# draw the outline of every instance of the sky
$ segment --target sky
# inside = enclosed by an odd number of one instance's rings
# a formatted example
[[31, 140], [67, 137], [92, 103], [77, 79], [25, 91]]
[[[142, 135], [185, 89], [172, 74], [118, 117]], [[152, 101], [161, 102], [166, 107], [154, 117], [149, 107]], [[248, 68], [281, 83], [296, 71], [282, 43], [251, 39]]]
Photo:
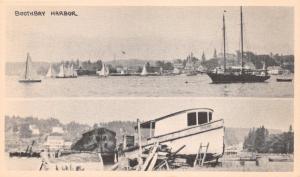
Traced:
[[263, 125], [267, 128], [272, 129], [288, 130], [289, 125], [293, 125], [293, 99], [279, 99], [271, 98], [267, 99], [237, 98], [233, 99], [215, 98], [146, 98], [125, 98], [83, 99], [80, 98], [76, 99], [56, 99], [16, 100], [7, 100], [6, 116], [18, 115], [23, 117], [28, 116], [32, 116], [44, 119], [51, 117], [58, 118], [61, 122], [66, 123], [73, 121], [92, 125], [95, 123], [113, 121], [113, 120], [134, 121], [138, 118], [144, 121], [150, 120], [182, 110], [193, 108], [210, 108], [214, 109], [213, 119], [215, 120], [223, 118], [225, 122], [225, 126], [232, 127], [240, 127], [247, 128], [258, 127]]
[[[33, 61], [40, 61], [53, 62], [71, 59], [89, 59], [93, 61], [100, 59], [106, 61], [115, 59], [126, 59], [135, 58], [149, 60], [171, 60], [177, 58], [184, 58], [192, 51], [197, 58], [201, 56], [204, 51], [207, 57], [212, 57], [215, 47], [219, 53], [222, 49], [222, 15], [225, 9], [226, 22], [227, 50], [232, 53], [239, 49], [240, 43], [240, 16], [239, 7], [125, 7], [89, 7], [13, 7], [7, 10], [6, 47], [7, 61], [18, 62], [26, 60], [26, 52], [30, 52]], [[292, 7], [277, 7], [244, 7], [244, 49], [253, 51], [258, 54], [269, 54], [270, 52], [282, 54], [293, 54], [294, 45], [294, 11]], [[43, 10], [47, 12], [45, 17], [14, 16], [15, 10], [22, 11]], [[52, 10], [75, 10], [78, 16], [74, 17], [54, 17], [49, 15]], [[122, 51], [127, 52], [122, 55]]]

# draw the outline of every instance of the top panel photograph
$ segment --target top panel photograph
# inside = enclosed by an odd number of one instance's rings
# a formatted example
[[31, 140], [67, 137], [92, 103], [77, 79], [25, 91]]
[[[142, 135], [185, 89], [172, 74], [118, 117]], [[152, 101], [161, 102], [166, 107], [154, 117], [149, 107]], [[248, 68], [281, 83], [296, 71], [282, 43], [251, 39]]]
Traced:
[[6, 97], [24, 97], [28, 98], [43, 97], [283, 97], [294, 98], [294, 7], [266, 6], [178, 6], [174, 7], [170, 6], [101, 6], [97, 7], [81, 6], [11, 6], [6, 8], [5, 37], [5, 87]]

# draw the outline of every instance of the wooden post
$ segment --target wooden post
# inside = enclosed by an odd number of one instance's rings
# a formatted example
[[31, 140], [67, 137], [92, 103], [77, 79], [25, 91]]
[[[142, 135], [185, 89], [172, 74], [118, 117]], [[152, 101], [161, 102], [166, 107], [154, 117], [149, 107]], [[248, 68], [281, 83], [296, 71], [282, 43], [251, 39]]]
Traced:
[[137, 119], [138, 133], [138, 143], [139, 149], [138, 162], [139, 164], [137, 170], [141, 169], [143, 163], [142, 160], [142, 151], [141, 138], [141, 134], [140, 121], [141, 120]]
[[101, 170], [103, 170], [104, 165], [103, 162], [102, 156], [101, 153], [98, 153], [98, 158], [99, 156]]
[[152, 138], [152, 121], [150, 121], [150, 133], [149, 131], [150, 135], [150, 138]]

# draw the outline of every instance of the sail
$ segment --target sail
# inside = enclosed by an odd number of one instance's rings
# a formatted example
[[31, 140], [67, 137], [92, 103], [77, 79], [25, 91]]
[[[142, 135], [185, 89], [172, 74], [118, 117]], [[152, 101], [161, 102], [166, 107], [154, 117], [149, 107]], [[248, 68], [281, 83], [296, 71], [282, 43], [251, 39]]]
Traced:
[[143, 67], [143, 69], [141, 73], [142, 76], [144, 76], [148, 74], [146, 66], [146, 63]]
[[77, 72], [74, 70], [73, 63], [70, 68], [70, 75], [74, 77], [75, 76], [77, 76]]
[[72, 65], [71, 67], [65, 67], [65, 68], [64, 72], [66, 73], [64, 73], [66, 77], [69, 77], [73, 75], [72, 69]]
[[65, 65], [61, 64], [60, 69], [58, 75], [58, 77], [64, 77], [65, 73], [64, 72], [64, 66]]
[[50, 66], [46, 75], [46, 77], [50, 77], [48, 78], [53, 77], [53, 75], [52, 64], [50, 64]]
[[30, 55], [28, 52], [27, 55], [25, 70], [24, 76], [23, 76], [25, 80], [33, 80], [37, 78], [37, 74], [35, 70], [34, 71], [33, 66]]
[[180, 70], [178, 68], [174, 68], [173, 73], [174, 74], [180, 74]]
[[108, 76], [109, 74], [109, 69], [108, 66], [107, 68], [105, 64], [105, 74], [103, 75]]
[[103, 65], [102, 63], [102, 67], [100, 71], [97, 71], [97, 74], [100, 76], [108, 76], [109, 74], [109, 70], [104, 63]]

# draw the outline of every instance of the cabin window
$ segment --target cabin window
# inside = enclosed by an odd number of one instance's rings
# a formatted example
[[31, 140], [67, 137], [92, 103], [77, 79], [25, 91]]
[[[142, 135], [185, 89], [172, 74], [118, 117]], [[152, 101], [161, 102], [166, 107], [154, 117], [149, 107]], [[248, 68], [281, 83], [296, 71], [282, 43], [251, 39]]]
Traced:
[[208, 119], [207, 121], [207, 112], [198, 112], [198, 124], [202, 124], [207, 123]]
[[213, 121], [212, 120], [212, 112], [209, 112], [209, 122]]
[[187, 121], [188, 125], [189, 126], [196, 125], [197, 123], [196, 116], [196, 112], [191, 112], [193, 113], [188, 113], [187, 115], [188, 123]]

